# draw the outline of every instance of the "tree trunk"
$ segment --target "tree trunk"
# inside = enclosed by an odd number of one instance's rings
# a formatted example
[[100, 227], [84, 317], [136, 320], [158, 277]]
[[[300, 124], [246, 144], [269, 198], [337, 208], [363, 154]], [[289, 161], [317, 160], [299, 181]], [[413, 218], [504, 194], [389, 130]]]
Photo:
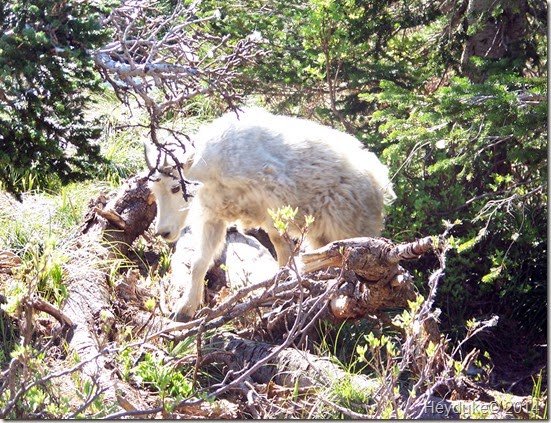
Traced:
[[[360, 375], [350, 374], [334, 363], [325, 358], [292, 348], [284, 348], [251, 375], [253, 382], [262, 384], [272, 382], [281, 386], [293, 388], [311, 388], [327, 386], [341, 379], [350, 377], [353, 385], [367, 392], [374, 392], [380, 387], [380, 381]], [[239, 372], [263, 360], [280, 346], [262, 342], [257, 342], [242, 338], [230, 333], [213, 336], [208, 345], [215, 350], [222, 350], [232, 354], [232, 359], [228, 360], [231, 371]]]
[[91, 204], [87, 217], [81, 229], [81, 234], [75, 240], [74, 253], [66, 266], [69, 296], [64, 305], [62, 311], [73, 323], [68, 338], [70, 349], [78, 354], [81, 362], [99, 356], [83, 368], [83, 373], [94, 380], [108, 399], [114, 399], [113, 381], [105, 368], [106, 358], [98, 354], [112, 338], [115, 328], [115, 318], [111, 301], [112, 293], [109, 276], [114, 264], [125, 255], [136, 238], [146, 230], [155, 217], [156, 206], [147, 185], [147, 175], [141, 174], [129, 180], [114, 199], [108, 202], [105, 196], [101, 196]]
[[523, 42], [528, 27], [527, 14], [528, 5], [526, 0], [469, 0], [467, 11], [467, 21], [468, 31], [474, 32], [468, 38], [465, 44], [461, 60], [462, 72], [474, 82], [479, 83], [485, 79], [486, 75], [477, 68], [471, 59], [475, 57], [487, 59], [519, 58], [526, 55], [525, 46]]

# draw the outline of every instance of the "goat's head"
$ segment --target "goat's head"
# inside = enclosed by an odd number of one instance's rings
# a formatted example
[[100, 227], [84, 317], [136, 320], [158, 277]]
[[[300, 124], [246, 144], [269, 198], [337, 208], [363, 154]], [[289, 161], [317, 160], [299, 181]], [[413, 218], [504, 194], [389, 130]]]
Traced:
[[144, 143], [145, 155], [145, 159], [148, 167], [151, 172], [149, 186], [155, 197], [157, 205], [157, 219], [155, 229], [157, 235], [161, 236], [168, 242], [174, 242], [178, 240], [182, 229], [184, 228], [189, 208], [189, 202], [184, 197], [182, 190], [182, 182], [180, 174], [173, 160], [164, 153]]

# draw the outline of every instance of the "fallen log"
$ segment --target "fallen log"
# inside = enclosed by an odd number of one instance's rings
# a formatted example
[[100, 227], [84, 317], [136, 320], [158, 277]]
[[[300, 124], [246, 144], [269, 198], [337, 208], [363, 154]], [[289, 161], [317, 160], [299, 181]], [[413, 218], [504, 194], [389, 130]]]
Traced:
[[389, 240], [382, 238], [359, 237], [343, 240], [335, 241], [319, 249], [301, 255], [303, 273], [308, 273], [330, 267], [345, 267], [368, 281], [386, 283], [404, 273], [399, 265], [399, 261], [416, 259], [434, 248], [433, 237], [426, 237], [410, 243], [395, 245]]
[[67, 336], [70, 350], [77, 354], [81, 362], [92, 360], [80, 370], [95, 383], [106, 399], [116, 400], [114, 381], [106, 368], [106, 357], [99, 352], [114, 338], [115, 318], [111, 301], [112, 295], [109, 278], [112, 266], [126, 255], [135, 239], [147, 229], [155, 217], [156, 207], [154, 200], [147, 186], [147, 175], [141, 174], [128, 180], [120, 190], [117, 196], [110, 201], [103, 195], [90, 204], [89, 210], [80, 232], [73, 242], [71, 258], [66, 265], [68, 297], [61, 311], [73, 324]]
[[242, 375], [256, 363], [262, 363], [268, 356], [269, 360], [249, 375], [255, 383], [263, 384], [271, 382], [281, 386], [293, 388], [306, 388], [318, 389], [332, 384], [344, 378], [352, 378], [352, 384], [367, 393], [374, 393], [380, 386], [380, 381], [360, 375], [350, 374], [337, 365], [326, 358], [292, 348], [284, 348], [280, 349], [278, 345], [244, 339], [232, 333], [222, 333], [211, 338], [207, 345], [213, 356], [217, 358], [216, 351], [224, 351], [231, 354], [231, 360], [226, 361], [235, 377]]
[[433, 237], [426, 237], [413, 242], [394, 245], [389, 239], [362, 237], [332, 242], [323, 248], [301, 255], [302, 271], [305, 275], [324, 269], [335, 267], [345, 270], [340, 277], [341, 287], [337, 295], [332, 298], [330, 305], [330, 309], [332, 316], [338, 319], [352, 319], [364, 317], [369, 314], [374, 314], [388, 307], [405, 307], [408, 300], [413, 300], [414, 294], [411, 284], [411, 275], [398, 263], [402, 261], [416, 259], [434, 248]]
[[[409, 273], [398, 264], [399, 260], [411, 260], [435, 248], [432, 238], [428, 237], [414, 242], [395, 245], [383, 238], [358, 238], [334, 242], [323, 248], [301, 256], [306, 270], [316, 269], [315, 272], [295, 274], [289, 269], [280, 269], [274, 276], [253, 284], [249, 277], [249, 284], [230, 295], [221, 295], [207, 307], [197, 313], [195, 320], [182, 324], [173, 324], [166, 328], [165, 333], [172, 332], [171, 338], [176, 341], [195, 335], [204, 330], [212, 330], [246, 314], [261, 315], [261, 322], [248, 322], [251, 333], [258, 331], [267, 333], [270, 339], [275, 342], [285, 339], [298, 316], [302, 333], [296, 346], [303, 345], [303, 341], [317, 339], [313, 332], [320, 318], [336, 325], [347, 319], [361, 319], [376, 316], [385, 320], [383, 312], [389, 308], [406, 307], [408, 300], [415, 300], [415, 294]], [[237, 267], [254, 269], [259, 257], [267, 253], [240, 253], [230, 267]], [[184, 236], [176, 249], [186, 249], [186, 254], [176, 254], [188, 261], [195, 246]], [[180, 284], [189, 281], [190, 264], [184, 262], [178, 273], [181, 277]], [[433, 325], [425, 329], [431, 332], [431, 339], [438, 340], [440, 335]], [[236, 245], [242, 242], [243, 235], [235, 234]], [[247, 240], [250, 248], [264, 248]], [[324, 269], [323, 266], [340, 266]], [[249, 256], [244, 262], [239, 258]]]
[[[290, 339], [278, 345], [249, 340], [230, 333], [219, 333], [207, 341], [205, 349], [209, 352], [202, 358], [201, 363], [221, 363], [225, 365], [224, 372], [226, 376], [220, 385], [214, 386], [214, 390], [206, 398], [216, 398], [229, 391], [241, 392], [247, 399], [248, 409], [255, 418], [260, 418], [258, 411], [263, 409], [263, 394], [259, 397], [257, 392], [281, 391], [287, 389], [295, 395], [299, 393], [309, 395], [324, 395], [325, 392], [334, 390], [335, 386], [343, 383], [353, 386], [367, 398], [375, 398], [381, 389], [382, 379], [372, 379], [360, 374], [351, 374], [326, 357], [321, 357], [308, 352], [289, 347]], [[259, 403], [253, 400], [254, 396], [258, 397]]]

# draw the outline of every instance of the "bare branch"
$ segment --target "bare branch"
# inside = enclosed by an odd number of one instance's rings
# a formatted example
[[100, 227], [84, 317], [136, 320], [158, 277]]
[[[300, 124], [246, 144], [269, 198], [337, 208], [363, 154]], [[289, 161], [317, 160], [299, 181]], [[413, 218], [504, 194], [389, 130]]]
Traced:
[[[200, 1], [186, 2], [180, 1], [167, 12], [154, 0], [127, 0], [113, 10], [104, 23], [113, 30], [113, 41], [93, 53], [94, 60], [102, 76], [113, 88], [118, 99], [129, 107], [132, 99], [148, 111], [150, 120], [150, 134], [153, 144], [175, 162], [184, 198], [189, 199], [181, 164], [176, 154], [157, 133], [165, 113], [182, 107], [193, 98], [203, 95], [217, 96], [223, 99], [230, 109], [235, 110], [241, 101], [241, 94], [234, 85], [234, 81], [240, 74], [240, 69], [265, 53], [259, 46], [260, 38], [255, 34], [240, 40], [233, 40], [228, 36], [218, 36], [210, 32], [208, 22], [220, 19], [220, 13], [216, 11], [201, 17]], [[180, 142], [180, 146], [185, 152], [185, 146]]]
[[32, 307], [37, 310], [46, 312], [55, 318], [62, 325], [69, 327], [73, 326], [72, 320], [58, 308], [44, 300], [37, 295], [33, 295], [29, 302]]
[[138, 1], [128, 0], [115, 8], [104, 23], [113, 29], [113, 41], [95, 52], [94, 59], [104, 78], [112, 85], [120, 99], [127, 103], [130, 95], [137, 99], [140, 105], [148, 110], [153, 124], [158, 125], [163, 114], [169, 110], [183, 106], [189, 100], [201, 94], [216, 94], [221, 96], [232, 109], [239, 103], [240, 95], [232, 84], [239, 73], [238, 69], [265, 53], [258, 47], [258, 37], [251, 36], [241, 40], [231, 40], [228, 36], [220, 37], [209, 32], [208, 22], [219, 19], [219, 11], [198, 18], [200, 1], [187, 5], [179, 1], [169, 14], [152, 0]]

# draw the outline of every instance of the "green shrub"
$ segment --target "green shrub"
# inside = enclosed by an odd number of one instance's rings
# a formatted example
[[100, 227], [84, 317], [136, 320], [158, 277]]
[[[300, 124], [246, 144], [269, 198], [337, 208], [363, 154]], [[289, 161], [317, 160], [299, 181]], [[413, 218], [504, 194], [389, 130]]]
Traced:
[[474, 301], [484, 305], [482, 313], [503, 312], [510, 308], [529, 331], [540, 334], [545, 332], [547, 253], [547, 107], [545, 79], [527, 79], [504, 75], [489, 79], [484, 84], [476, 85], [459, 78], [430, 95], [417, 94], [387, 81], [381, 83], [381, 93], [367, 96], [377, 101], [379, 111], [373, 114], [371, 122], [387, 145], [383, 153], [384, 160], [392, 163], [397, 200], [390, 209], [387, 231], [395, 241], [410, 240], [421, 235], [442, 233], [442, 221], [460, 222], [451, 233], [454, 252], [450, 253], [445, 281], [440, 288], [440, 297], [447, 316], [460, 326], [465, 317], [462, 312]]

